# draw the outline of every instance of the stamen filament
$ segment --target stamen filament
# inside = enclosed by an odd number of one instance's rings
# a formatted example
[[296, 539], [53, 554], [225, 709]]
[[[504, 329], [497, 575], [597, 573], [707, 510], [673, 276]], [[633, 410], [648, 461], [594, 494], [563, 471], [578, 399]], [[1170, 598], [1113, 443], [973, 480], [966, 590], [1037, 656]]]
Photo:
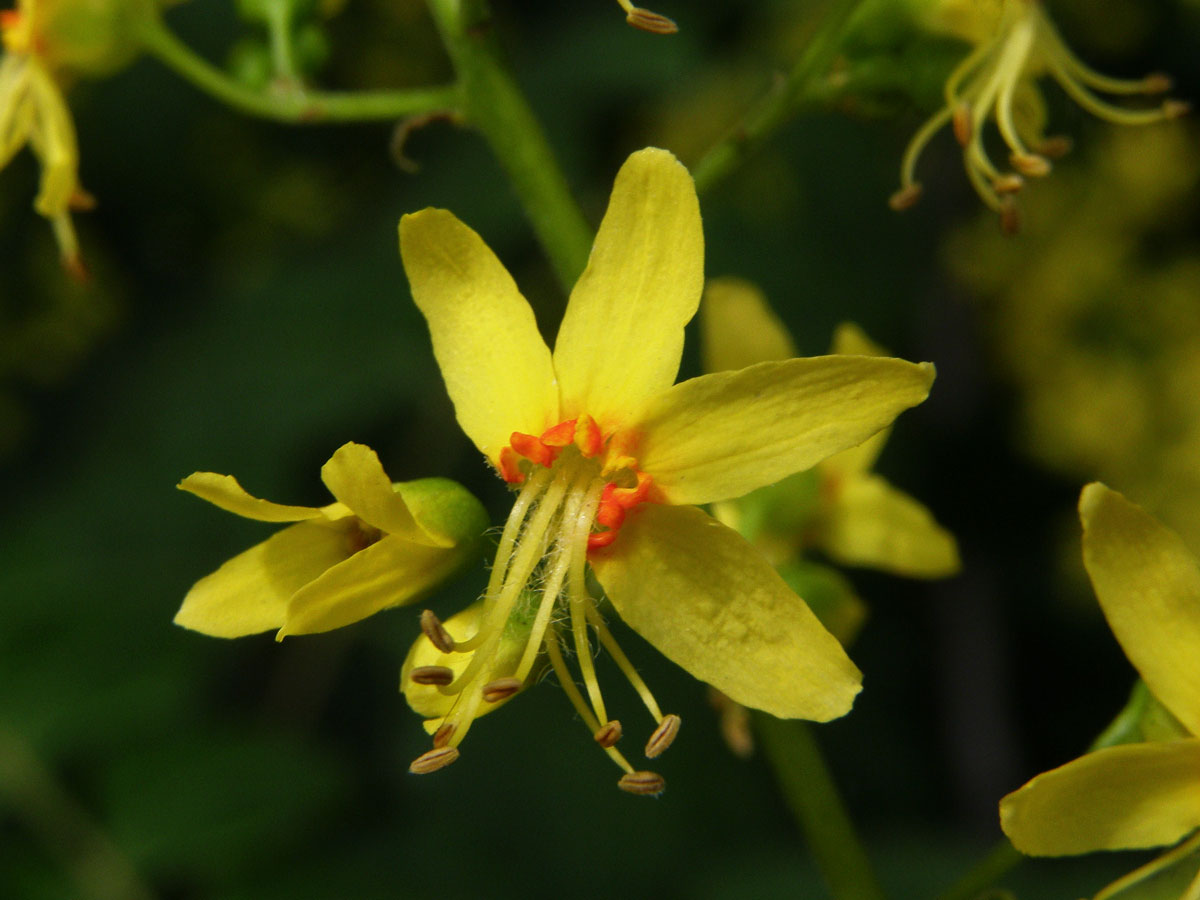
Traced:
[[633, 666], [593, 606], [589, 605], [588, 619], [595, 628], [602, 644], [612, 657], [627, 679], [641, 698], [644, 704], [656, 722], [662, 722], [663, 715], [655, 699], [644, 681]]
[[1057, 54], [1047, 54], [1047, 61], [1055, 79], [1063, 89], [1069, 95], [1083, 108], [1098, 117], [1115, 123], [1132, 126], [1150, 124], [1172, 117], [1171, 107], [1166, 104], [1156, 108], [1135, 110], [1121, 108], [1102, 100], [1071, 74]]
[[[551, 630], [550, 638], [545, 642], [548, 657], [561, 685], [577, 712], [594, 734], [600, 729], [600, 725], [586, 704], [574, 681], [562, 655], [559, 636], [556, 628]], [[626, 774], [632, 774], [634, 769], [620, 752], [614, 746], [602, 747], [608, 755]]]

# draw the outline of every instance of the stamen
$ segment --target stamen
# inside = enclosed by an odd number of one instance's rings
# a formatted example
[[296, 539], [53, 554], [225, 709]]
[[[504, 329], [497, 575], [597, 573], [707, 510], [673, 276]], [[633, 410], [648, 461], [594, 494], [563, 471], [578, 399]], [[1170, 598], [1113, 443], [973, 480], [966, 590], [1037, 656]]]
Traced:
[[638, 7], [634, 7], [627, 12], [626, 22], [634, 27], [653, 34], [666, 35], [677, 33], [679, 28], [674, 21], [662, 15]]
[[1019, 192], [1023, 188], [1024, 182], [1021, 176], [1011, 173], [1007, 173], [992, 181], [992, 187], [995, 192], [1000, 195], [1014, 194]]
[[597, 744], [605, 748], [613, 747], [622, 736], [623, 734], [621, 723], [617, 720], [610, 720], [593, 733], [593, 737]]
[[459, 758], [460, 753], [456, 747], [445, 746], [433, 749], [421, 755], [410, 764], [409, 771], [414, 774], [428, 774], [448, 766]]
[[644, 681], [637, 672], [595, 609], [591, 607], [588, 611], [588, 620], [596, 630], [602, 645], [609, 653], [627, 679], [637, 692], [648, 710], [656, 722], [662, 720], [663, 716], [655, 699]]
[[1021, 226], [1020, 210], [1016, 203], [1011, 196], [1006, 196], [1003, 201], [999, 210], [1001, 230], [1005, 235], [1014, 236], [1019, 233]]
[[665, 779], [659, 774], [648, 771], [638, 771], [628, 773], [620, 778], [617, 786], [622, 790], [632, 794], [644, 796], [657, 796], [665, 790]]
[[1052, 168], [1051, 163], [1044, 157], [1035, 154], [1023, 153], [1013, 153], [1010, 157], [1010, 161], [1020, 174], [1029, 177], [1043, 177], [1049, 174]]
[[955, 106], [953, 110], [952, 125], [954, 136], [960, 146], [966, 147], [970, 141], [973, 131], [971, 107], [967, 102], [963, 101]]
[[427, 638], [441, 653], [453, 653], [456, 645], [453, 638], [444, 627], [439, 618], [430, 610], [426, 609], [422, 611], [420, 618], [420, 624], [422, 631]]
[[923, 190], [921, 184], [914, 182], [900, 189], [891, 195], [888, 202], [891, 209], [898, 212], [909, 209], [919, 201]]
[[485, 685], [482, 689], [483, 701], [491, 703], [496, 703], [514, 695], [522, 688], [523, 683], [520, 679], [510, 676], [494, 680]]
[[672, 744], [679, 730], [681, 723], [680, 717], [675, 714], [670, 714], [664, 717], [652, 734], [645, 747], [645, 756], [650, 759], [657, 758]]
[[452, 723], [447, 722], [440, 727], [433, 736], [433, 747], [440, 748], [447, 746], [454, 733], [456, 726]]
[[1061, 135], [1044, 138], [1036, 148], [1040, 154], [1051, 159], [1057, 159], [1062, 157], [1069, 153], [1073, 145], [1073, 141], [1069, 137]]
[[448, 667], [435, 665], [415, 667], [411, 672], [410, 677], [415, 684], [445, 686], [451, 684], [455, 679], [454, 671]]

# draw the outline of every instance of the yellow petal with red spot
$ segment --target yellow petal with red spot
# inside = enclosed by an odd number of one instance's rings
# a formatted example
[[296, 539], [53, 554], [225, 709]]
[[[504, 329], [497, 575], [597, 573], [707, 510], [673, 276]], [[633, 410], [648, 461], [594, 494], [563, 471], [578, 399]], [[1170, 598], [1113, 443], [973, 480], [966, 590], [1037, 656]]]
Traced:
[[293, 525], [224, 563], [217, 571], [197, 582], [186, 596], [174, 620], [178, 625], [213, 636], [231, 638], [277, 629], [286, 622], [289, 599], [295, 592], [330, 568], [347, 559], [353, 550], [346, 533], [351, 522], [332, 523], [322, 520]]
[[1018, 850], [1031, 855], [1063, 855], [1105, 850], [1144, 848], [1171, 844], [1200, 826], [1200, 739], [1128, 744], [1102, 749], [1038, 776], [1000, 802], [1001, 826]]
[[400, 250], [415, 302], [428, 322], [435, 355], [462, 429], [495, 466], [513, 431], [537, 435], [559, 421], [557, 394], [550, 353], [538, 330], [532, 310], [499, 260], [475, 232], [445, 210], [430, 208], [400, 219]]
[[929, 511], [912, 497], [894, 488], [878, 475], [851, 477], [833, 489], [834, 497], [822, 522], [818, 536], [819, 545], [836, 562], [847, 565], [866, 566], [910, 577], [940, 578], [958, 572], [960, 565], [956, 542], [953, 536], [938, 524]]
[[348, 559], [327, 569], [295, 592], [287, 606], [287, 615], [276, 637], [328, 631], [356, 622], [384, 609], [413, 602], [423, 596], [453, 572], [463, 562], [462, 551], [421, 545], [391, 535], [357, 552]]
[[614, 545], [589, 557], [596, 574], [618, 613], [631, 627], [673, 661], [739, 703], [782, 717], [825, 721], [846, 714], [861, 686], [861, 674], [836, 640], [758, 552], [740, 536], [696, 507], [644, 504], [631, 511]]
[[705, 290], [700, 313], [703, 365], [706, 373], [740, 369], [760, 362], [792, 358], [797, 355], [794, 343], [783, 323], [770, 307], [763, 293], [752, 283], [739, 278], [725, 277], [710, 280]]
[[296, 522], [323, 516], [322, 510], [318, 508], [284, 505], [257, 498], [249, 494], [233, 476], [207, 472], [197, 472], [186, 477], [176, 486], [180, 489], [187, 491], [229, 512], [255, 520], [273, 522]]
[[555, 344], [554, 367], [559, 379], [564, 419], [587, 413], [608, 433], [647, 398], [671, 385], [678, 371], [684, 339], [684, 326], [697, 311], [703, 284], [703, 238], [698, 204], [691, 175], [668, 151], [650, 148], [632, 154], [619, 172], [586, 269], [573, 290]]
[[914, 364], [895, 359], [829, 356], [762, 363], [739, 371], [706, 375], [677, 384], [648, 403], [630, 428], [634, 456], [671, 503], [704, 503], [733, 498], [807, 468], [837, 452], [859, 444], [926, 397], [935, 374], [931, 363]]
[[[1153, 694], [1193, 735], [1200, 736], [1200, 563], [1178, 536], [1135, 504], [1098, 482], [1084, 488], [1079, 506], [1083, 529], [1083, 558], [1098, 599], [1115, 636]], [[1200, 790], [1200, 768], [1196, 771], [1196, 782]]]
[[322, 468], [322, 479], [333, 495], [360, 519], [383, 532], [425, 545], [444, 547], [452, 546], [455, 540], [428, 530], [415, 520], [401, 493], [397, 492], [384, 470], [375, 451], [364, 445], [351, 442], [340, 447]]

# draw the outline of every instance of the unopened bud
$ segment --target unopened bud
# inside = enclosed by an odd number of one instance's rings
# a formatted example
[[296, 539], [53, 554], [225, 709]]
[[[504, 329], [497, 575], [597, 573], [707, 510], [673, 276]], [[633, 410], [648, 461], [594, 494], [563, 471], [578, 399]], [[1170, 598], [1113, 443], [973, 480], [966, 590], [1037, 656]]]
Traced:
[[1013, 153], [1010, 158], [1012, 165], [1023, 175], [1029, 177], [1043, 177], [1049, 174], [1052, 168], [1050, 161], [1044, 157], [1036, 154], [1024, 153]]
[[439, 618], [431, 610], [427, 609], [421, 612], [420, 623], [422, 631], [430, 642], [442, 653], [450, 653], [454, 651], [456, 643], [449, 633], [447, 632]]
[[888, 201], [890, 208], [897, 212], [907, 210], [916, 204], [920, 198], [922, 193], [922, 186], [918, 183], [913, 183], [903, 187], [892, 195]]
[[510, 676], [497, 679], [485, 685], [482, 690], [482, 697], [486, 702], [495, 703], [512, 696], [521, 689], [523, 682], [518, 678]]
[[678, 33], [678, 27], [674, 21], [664, 16], [635, 6], [627, 14], [627, 23], [638, 29], [651, 33], [663, 35]]
[[448, 746], [433, 749], [421, 755], [411, 763], [409, 771], [414, 774], [428, 774], [444, 768], [458, 759], [460, 754], [457, 748]]
[[680, 717], [675, 714], [670, 714], [664, 717], [652, 734], [645, 747], [645, 756], [651, 759], [656, 758], [664, 752], [673, 742], [679, 730], [681, 723]]
[[665, 779], [659, 774], [648, 771], [636, 771], [622, 776], [618, 782], [618, 787], [622, 790], [635, 795], [656, 796], [662, 793], [665, 789]]
[[619, 720], [610, 720], [598, 729], [594, 734], [594, 741], [605, 749], [613, 747], [622, 736], [622, 727]]
[[414, 668], [410, 674], [411, 680], [417, 684], [443, 686], [451, 684], [454, 679], [454, 672], [447, 666], [423, 666]]

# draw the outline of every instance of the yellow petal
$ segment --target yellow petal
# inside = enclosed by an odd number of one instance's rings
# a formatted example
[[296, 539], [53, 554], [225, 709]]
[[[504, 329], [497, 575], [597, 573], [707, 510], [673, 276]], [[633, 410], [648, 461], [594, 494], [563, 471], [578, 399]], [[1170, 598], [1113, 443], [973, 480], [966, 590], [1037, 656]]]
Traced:
[[1154, 695], [1194, 735], [1200, 736], [1200, 563], [1178, 536], [1136, 505], [1098, 482], [1086, 486], [1080, 498], [1084, 561], [1098, 599], [1113, 632], [1128, 657]]
[[586, 269], [572, 292], [555, 344], [554, 367], [559, 378], [564, 420], [585, 412], [595, 418], [605, 432], [611, 431], [646, 398], [668, 387], [675, 380], [682, 352], [685, 326], [698, 308], [703, 282], [703, 235], [694, 184], [688, 171], [667, 151], [649, 148], [633, 153], [620, 169]]
[[540, 335], [533, 313], [505, 268], [477, 234], [446, 210], [430, 209], [402, 217], [400, 224], [400, 250], [415, 302], [428, 323], [436, 357], [461, 428], [494, 465], [513, 431], [538, 435], [559, 421], [555, 380], [549, 351]]
[[876, 474], [848, 478], [833, 488], [833, 496], [819, 531], [818, 543], [834, 561], [844, 565], [863, 566], [911, 577], [941, 578], [959, 571], [960, 564], [955, 538], [937, 523], [929, 511], [915, 499], [893, 487]]
[[793, 341], [783, 323], [770, 307], [763, 293], [752, 283], [739, 278], [725, 277], [710, 280], [705, 289], [700, 312], [703, 366], [706, 373], [741, 369], [759, 362], [792, 358], [797, 355]]
[[1036, 777], [1000, 802], [1001, 826], [1018, 850], [1031, 855], [1063, 855], [1105, 850], [1144, 848], [1170, 844], [1200, 826], [1200, 739], [1166, 742], [1127, 744], [1096, 751]]
[[254, 497], [246, 492], [233, 476], [207, 472], [197, 472], [188, 476], [177, 485], [179, 489], [187, 491], [225, 510], [244, 517], [261, 521], [276, 522], [295, 522], [322, 516], [322, 511], [318, 508], [282, 505]]
[[[821, 470], [843, 476], [865, 472], [871, 469], [890, 436], [891, 427], [883, 429], [859, 445], [832, 456], [821, 463]], [[875, 343], [855, 324], [847, 322], [840, 324], [835, 331], [830, 353], [840, 355], [888, 357], [892, 355]]]
[[413, 543], [394, 536], [387, 536], [326, 571], [296, 592], [287, 606], [286, 618], [277, 636], [278, 640], [288, 635], [324, 632], [359, 621], [384, 609], [409, 603], [421, 598], [452, 573], [463, 560], [463, 548], [446, 549]]
[[926, 398], [935, 373], [931, 363], [914, 364], [895, 359], [830, 356], [762, 363], [739, 371], [706, 375], [677, 384], [649, 402], [629, 429], [640, 464], [672, 503], [704, 503], [733, 498], [807, 468], [837, 452], [859, 444], [892, 421], [901, 412]]
[[427, 545], [444, 547], [453, 545], [454, 541], [442, 535], [431, 533], [416, 522], [401, 493], [394, 489], [375, 452], [365, 445], [349, 442], [338, 449], [322, 468], [322, 479], [333, 495], [363, 521], [387, 534], [395, 535], [410, 541]]
[[861, 675], [837, 641], [759, 553], [737, 534], [697, 508], [643, 504], [631, 512], [614, 544], [592, 558], [593, 569], [618, 613], [629, 625], [673, 661], [739, 703], [782, 717], [825, 721], [846, 714], [860, 688]]
[[174, 620], [176, 624], [217, 637], [237, 637], [279, 628], [285, 622], [288, 600], [295, 592], [350, 555], [351, 547], [347, 539], [347, 524], [318, 521], [293, 525], [224, 563], [217, 571], [196, 583], [189, 592]]

